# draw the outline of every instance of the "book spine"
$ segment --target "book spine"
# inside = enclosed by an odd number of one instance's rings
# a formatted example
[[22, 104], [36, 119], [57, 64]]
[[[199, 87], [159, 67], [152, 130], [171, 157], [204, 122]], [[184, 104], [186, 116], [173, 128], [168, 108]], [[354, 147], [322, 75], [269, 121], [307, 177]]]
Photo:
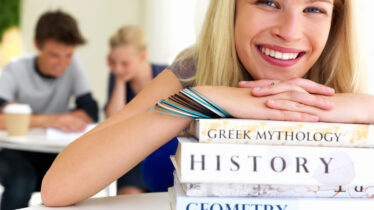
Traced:
[[279, 185], [253, 184], [233, 184], [219, 183], [215, 184], [209, 183], [185, 183], [181, 185], [187, 196], [204, 196], [227, 197], [280, 197], [303, 198], [370, 198], [374, 197], [374, 186], [347, 186], [349, 187], [341, 186], [319, 186]]
[[200, 197], [178, 196], [177, 195], [176, 200], [175, 210], [304, 210], [327, 209], [349, 209], [372, 210], [374, 203], [374, 199], [350, 198], [275, 198], [261, 198], [257, 197], [253, 198], [240, 198], [234, 197], [230, 198], [226, 197]]
[[199, 119], [194, 122], [191, 127], [191, 132], [200, 142], [215, 143], [227, 143], [250, 144], [275, 145], [292, 145], [317, 146], [350, 147], [374, 147], [374, 127], [370, 125], [358, 124], [326, 123], [297, 122], [281, 121], [270, 121], [231, 119]]
[[298, 204], [296, 199], [286, 199], [252, 198], [238, 197], [234, 198], [226, 197], [203, 197], [205, 196], [197, 197], [190, 197], [185, 195], [182, 188], [181, 183], [177, 180], [174, 185], [173, 190], [170, 191], [175, 195], [171, 198], [172, 208], [178, 210], [198, 210], [213, 209], [211, 210], [220, 209], [245, 210], [254, 209], [259, 210], [263, 209], [270, 210], [294, 210], [298, 209]]
[[176, 173], [174, 171], [174, 186], [180, 185], [184, 192], [188, 196], [199, 196], [222, 197], [279, 197], [302, 198], [374, 198], [374, 186], [318, 186], [296, 185], [279, 185], [257, 184], [226, 183], [180, 183], [179, 179]]
[[179, 138], [179, 147], [177, 151], [175, 164], [181, 182], [202, 183], [238, 183], [259, 184], [292, 185], [310, 185], [351, 186], [374, 185], [374, 170], [367, 164], [369, 160], [374, 160], [374, 153], [372, 149], [366, 148], [343, 148], [321, 147], [307, 147], [250, 145], [228, 144], [207, 144], [199, 143], [192, 139], [186, 138]]
[[181, 210], [298, 210], [296, 209], [304, 210], [321, 209], [350, 209], [371, 210], [374, 205], [374, 199], [352, 198], [277, 198], [243, 197], [206, 197], [202, 196], [196, 197], [191, 197], [186, 195], [181, 188], [180, 184], [176, 184], [173, 188], [174, 195], [171, 199], [172, 209]]
[[177, 197], [176, 204], [176, 210], [234, 210], [251, 210], [249, 209], [258, 210], [298, 210], [298, 204], [297, 200], [288, 199], [286, 200], [282, 199], [278, 199], [254, 198], [231, 198], [219, 197], [221, 198], [213, 197]]

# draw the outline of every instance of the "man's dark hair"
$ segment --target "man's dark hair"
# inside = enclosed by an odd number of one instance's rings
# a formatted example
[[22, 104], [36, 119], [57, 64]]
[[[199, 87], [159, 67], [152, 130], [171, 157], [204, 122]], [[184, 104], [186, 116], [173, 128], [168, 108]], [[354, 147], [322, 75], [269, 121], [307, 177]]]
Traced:
[[50, 40], [54, 40], [63, 44], [72, 46], [81, 45], [86, 42], [79, 31], [77, 21], [71, 16], [63, 12], [58, 10], [59, 11], [52, 11], [44, 13], [39, 19], [36, 26], [35, 33], [35, 39], [38, 45], [43, 45], [45, 41]]

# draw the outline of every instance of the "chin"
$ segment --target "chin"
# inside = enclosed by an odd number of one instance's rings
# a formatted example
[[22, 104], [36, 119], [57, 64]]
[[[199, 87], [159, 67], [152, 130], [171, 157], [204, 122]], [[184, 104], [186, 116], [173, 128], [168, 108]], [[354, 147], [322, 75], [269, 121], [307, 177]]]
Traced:
[[285, 72], [279, 72], [275, 73], [272, 73], [260, 75], [259, 76], [254, 79], [256, 80], [287, 80], [292, 79], [298, 77], [293, 74], [285, 74]]
[[51, 75], [54, 77], [59, 77], [63, 75], [64, 74], [64, 70], [63, 72], [57, 72]]

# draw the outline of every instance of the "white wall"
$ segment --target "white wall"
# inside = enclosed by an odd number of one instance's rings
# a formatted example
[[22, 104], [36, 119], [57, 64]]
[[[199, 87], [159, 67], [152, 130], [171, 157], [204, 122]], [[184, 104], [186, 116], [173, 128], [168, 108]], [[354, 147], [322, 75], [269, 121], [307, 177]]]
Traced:
[[367, 65], [369, 73], [369, 90], [373, 95], [374, 91], [374, 38], [373, 40], [374, 34], [374, 29], [373, 25], [374, 15], [372, 8], [374, 8], [374, 1], [372, 0], [354, 0], [358, 2], [358, 15], [360, 26], [361, 34], [360, 38], [362, 39], [363, 49], [365, 53], [365, 58]]
[[207, 0], [145, 0], [145, 30], [149, 43], [149, 59], [154, 62], [164, 62], [171, 63], [175, 56], [182, 50], [188, 47], [194, 43], [202, 21], [203, 21], [202, 15], [205, 11]]

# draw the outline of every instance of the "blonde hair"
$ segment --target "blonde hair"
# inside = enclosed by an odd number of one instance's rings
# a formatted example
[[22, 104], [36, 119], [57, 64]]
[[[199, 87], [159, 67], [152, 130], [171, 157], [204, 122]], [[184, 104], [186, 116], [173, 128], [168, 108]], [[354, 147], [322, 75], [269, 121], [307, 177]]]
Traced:
[[329, 37], [323, 52], [317, 61], [310, 70], [306, 76], [309, 79], [334, 88], [339, 93], [350, 92], [354, 93], [365, 92], [367, 88], [367, 70], [364, 66], [359, 53], [360, 51], [356, 33], [357, 31], [355, 21], [355, 9], [352, 0], [334, 0], [334, 13]]
[[[189, 79], [195, 85], [210, 85], [237, 86], [238, 81], [252, 79], [240, 62], [236, 52], [234, 36], [235, 14], [235, 0], [211, 0], [201, 32], [193, 49], [193, 57], [197, 60], [195, 76]], [[353, 21], [353, 6], [351, 0], [334, 0], [334, 6], [333, 19], [330, 34], [327, 43], [321, 56], [310, 70], [304, 77], [317, 82], [334, 88], [338, 92], [362, 92], [366, 87], [364, 69], [360, 68], [357, 44], [355, 41], [355, 33]]]
[[114, 34], [113, 34], [109, 41], [109, 44], [111, 48], [112, 49], [122, 45], [131, 45], [135, 47], [138, 52], [140, 52], [147, 49], [147, 44], [145, 36], [141, 29], [135, 26], [125, 26], [118, 29], [118, 31]]

